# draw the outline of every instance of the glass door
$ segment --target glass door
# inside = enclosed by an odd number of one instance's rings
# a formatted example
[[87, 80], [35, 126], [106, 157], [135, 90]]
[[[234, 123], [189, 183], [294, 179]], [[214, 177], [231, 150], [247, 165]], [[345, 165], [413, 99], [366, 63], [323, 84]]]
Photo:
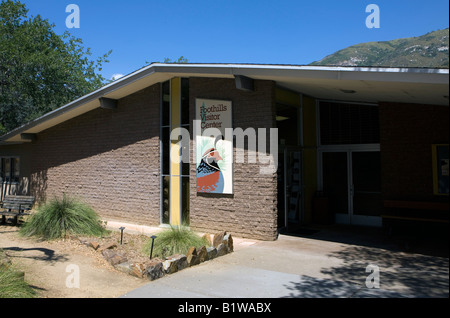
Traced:
[[334, 214], [336, 223], [350, 223], [349, 216], [349, 199], [348, 168], [347, 152], [324, 152], [322, 158], [322, 177], [323, 175], [322, 187], [324, 195], [329, 199], [329, 213]]
[[374, 225], [378, 225], [379, 219], [382, 209], [381, 186], [381, 163], [380, 152], [376, 151], [359, 151], [357, 152], [351, 152], [351, 161], [352, 171], [351, 175], [352, 179], [351, 189], [352, 217], [352, 223]]
[[381, 219], [380, 217], [382, 205], [381, 194], [381, 173], [380, 152], [360, 149], [342, 150], [322, 151], [322, 188], [324, 195], [328, 197], [329, 203], [330, 213], [334, 214], [336, 223], [343, 224], [353, 224], [362, 225], [381, 226]]

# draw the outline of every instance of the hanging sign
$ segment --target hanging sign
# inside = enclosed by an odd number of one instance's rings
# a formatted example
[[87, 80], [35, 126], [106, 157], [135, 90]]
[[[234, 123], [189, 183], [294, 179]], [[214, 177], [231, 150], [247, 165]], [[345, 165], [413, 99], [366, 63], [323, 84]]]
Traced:
[[232, 105], [231, 101], [203, 99], [196, 99], [196, 120], [195, 124], [196, 148], [197, 192], [206, 193], [233, 194], [233, 140], [225, 140], [225, 128], [232, 128]]

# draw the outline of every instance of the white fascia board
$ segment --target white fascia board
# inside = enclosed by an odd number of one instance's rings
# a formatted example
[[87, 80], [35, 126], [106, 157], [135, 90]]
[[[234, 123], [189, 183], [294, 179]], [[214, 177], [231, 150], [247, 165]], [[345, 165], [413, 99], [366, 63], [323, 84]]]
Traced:
[[[86, 112], [100, 106], [98, 101], [99, 97], [107, 97], [120, 89], [138, 82], [155, 74], [165, 74], [168, 76], [164, 80], [177, 76], [209, 76], [227, 78], [232, 78], [236, 75], [244, 75], [255, 79], [282, 80], [310, 79], [323, 80], [375, 81], [390, 82], [445, 84], [449, 84], [449, 69], [396, 68], [364, 67], [305, 66], [287, 65], [230, 64], [175, 64], [153, 63], [119, 79], [99, 89], [46, 114], [0, 137], [2, 141], [12, 140], [13, 138], [38, 126], [44, 122], [55, 118], [90, 103], [90, 107], [86, 107]], [[122, 98], [121, 93], [114, 98]]]

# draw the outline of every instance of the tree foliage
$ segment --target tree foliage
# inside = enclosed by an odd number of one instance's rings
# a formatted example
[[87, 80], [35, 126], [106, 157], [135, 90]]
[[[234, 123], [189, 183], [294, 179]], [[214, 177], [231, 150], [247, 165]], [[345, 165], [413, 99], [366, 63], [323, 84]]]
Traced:
[[188, 63], [189, 61], [188, 59], [183, 56], [182, 56], [180, 57], [179, 57], [177, 61], [173, 61], [169, 58], [165, 58], [164, 61], [164, 63], [174, 63], [172, 64], [181, 63]]
[[10, 0], [3, 0], [0, 4], [0, 135], [63, 105], [71, 101], [103, 86], [106, 80], [99, 73], [102, 69], [102, 64], [107, 63], [110, 52], [96, 59], [91, 58], [92, 54], [89, 48], [85, 48], [81, 39], [73, 37], [68, 31], [61, 35], [56, 34], [54, 30], [55, 25], [44, 19], [40, 15], [28, 17], [28, 11], [25, 5], [18, 1]]

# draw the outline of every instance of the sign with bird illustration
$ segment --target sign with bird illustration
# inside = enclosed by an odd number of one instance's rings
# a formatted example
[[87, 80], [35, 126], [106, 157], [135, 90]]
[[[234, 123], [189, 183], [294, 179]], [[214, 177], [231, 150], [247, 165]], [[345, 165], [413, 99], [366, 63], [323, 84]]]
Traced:
[[196, 119], [200, 124], [201, 129], [196, 132], [196, 158], [197, 180], [197, 192], [203, 193], [233, 194], [233, 140], [226, 140], [225, 135], [225, 128], [232, 128], [232, 105], [231, 101], [203, 99], [196, 99]]

